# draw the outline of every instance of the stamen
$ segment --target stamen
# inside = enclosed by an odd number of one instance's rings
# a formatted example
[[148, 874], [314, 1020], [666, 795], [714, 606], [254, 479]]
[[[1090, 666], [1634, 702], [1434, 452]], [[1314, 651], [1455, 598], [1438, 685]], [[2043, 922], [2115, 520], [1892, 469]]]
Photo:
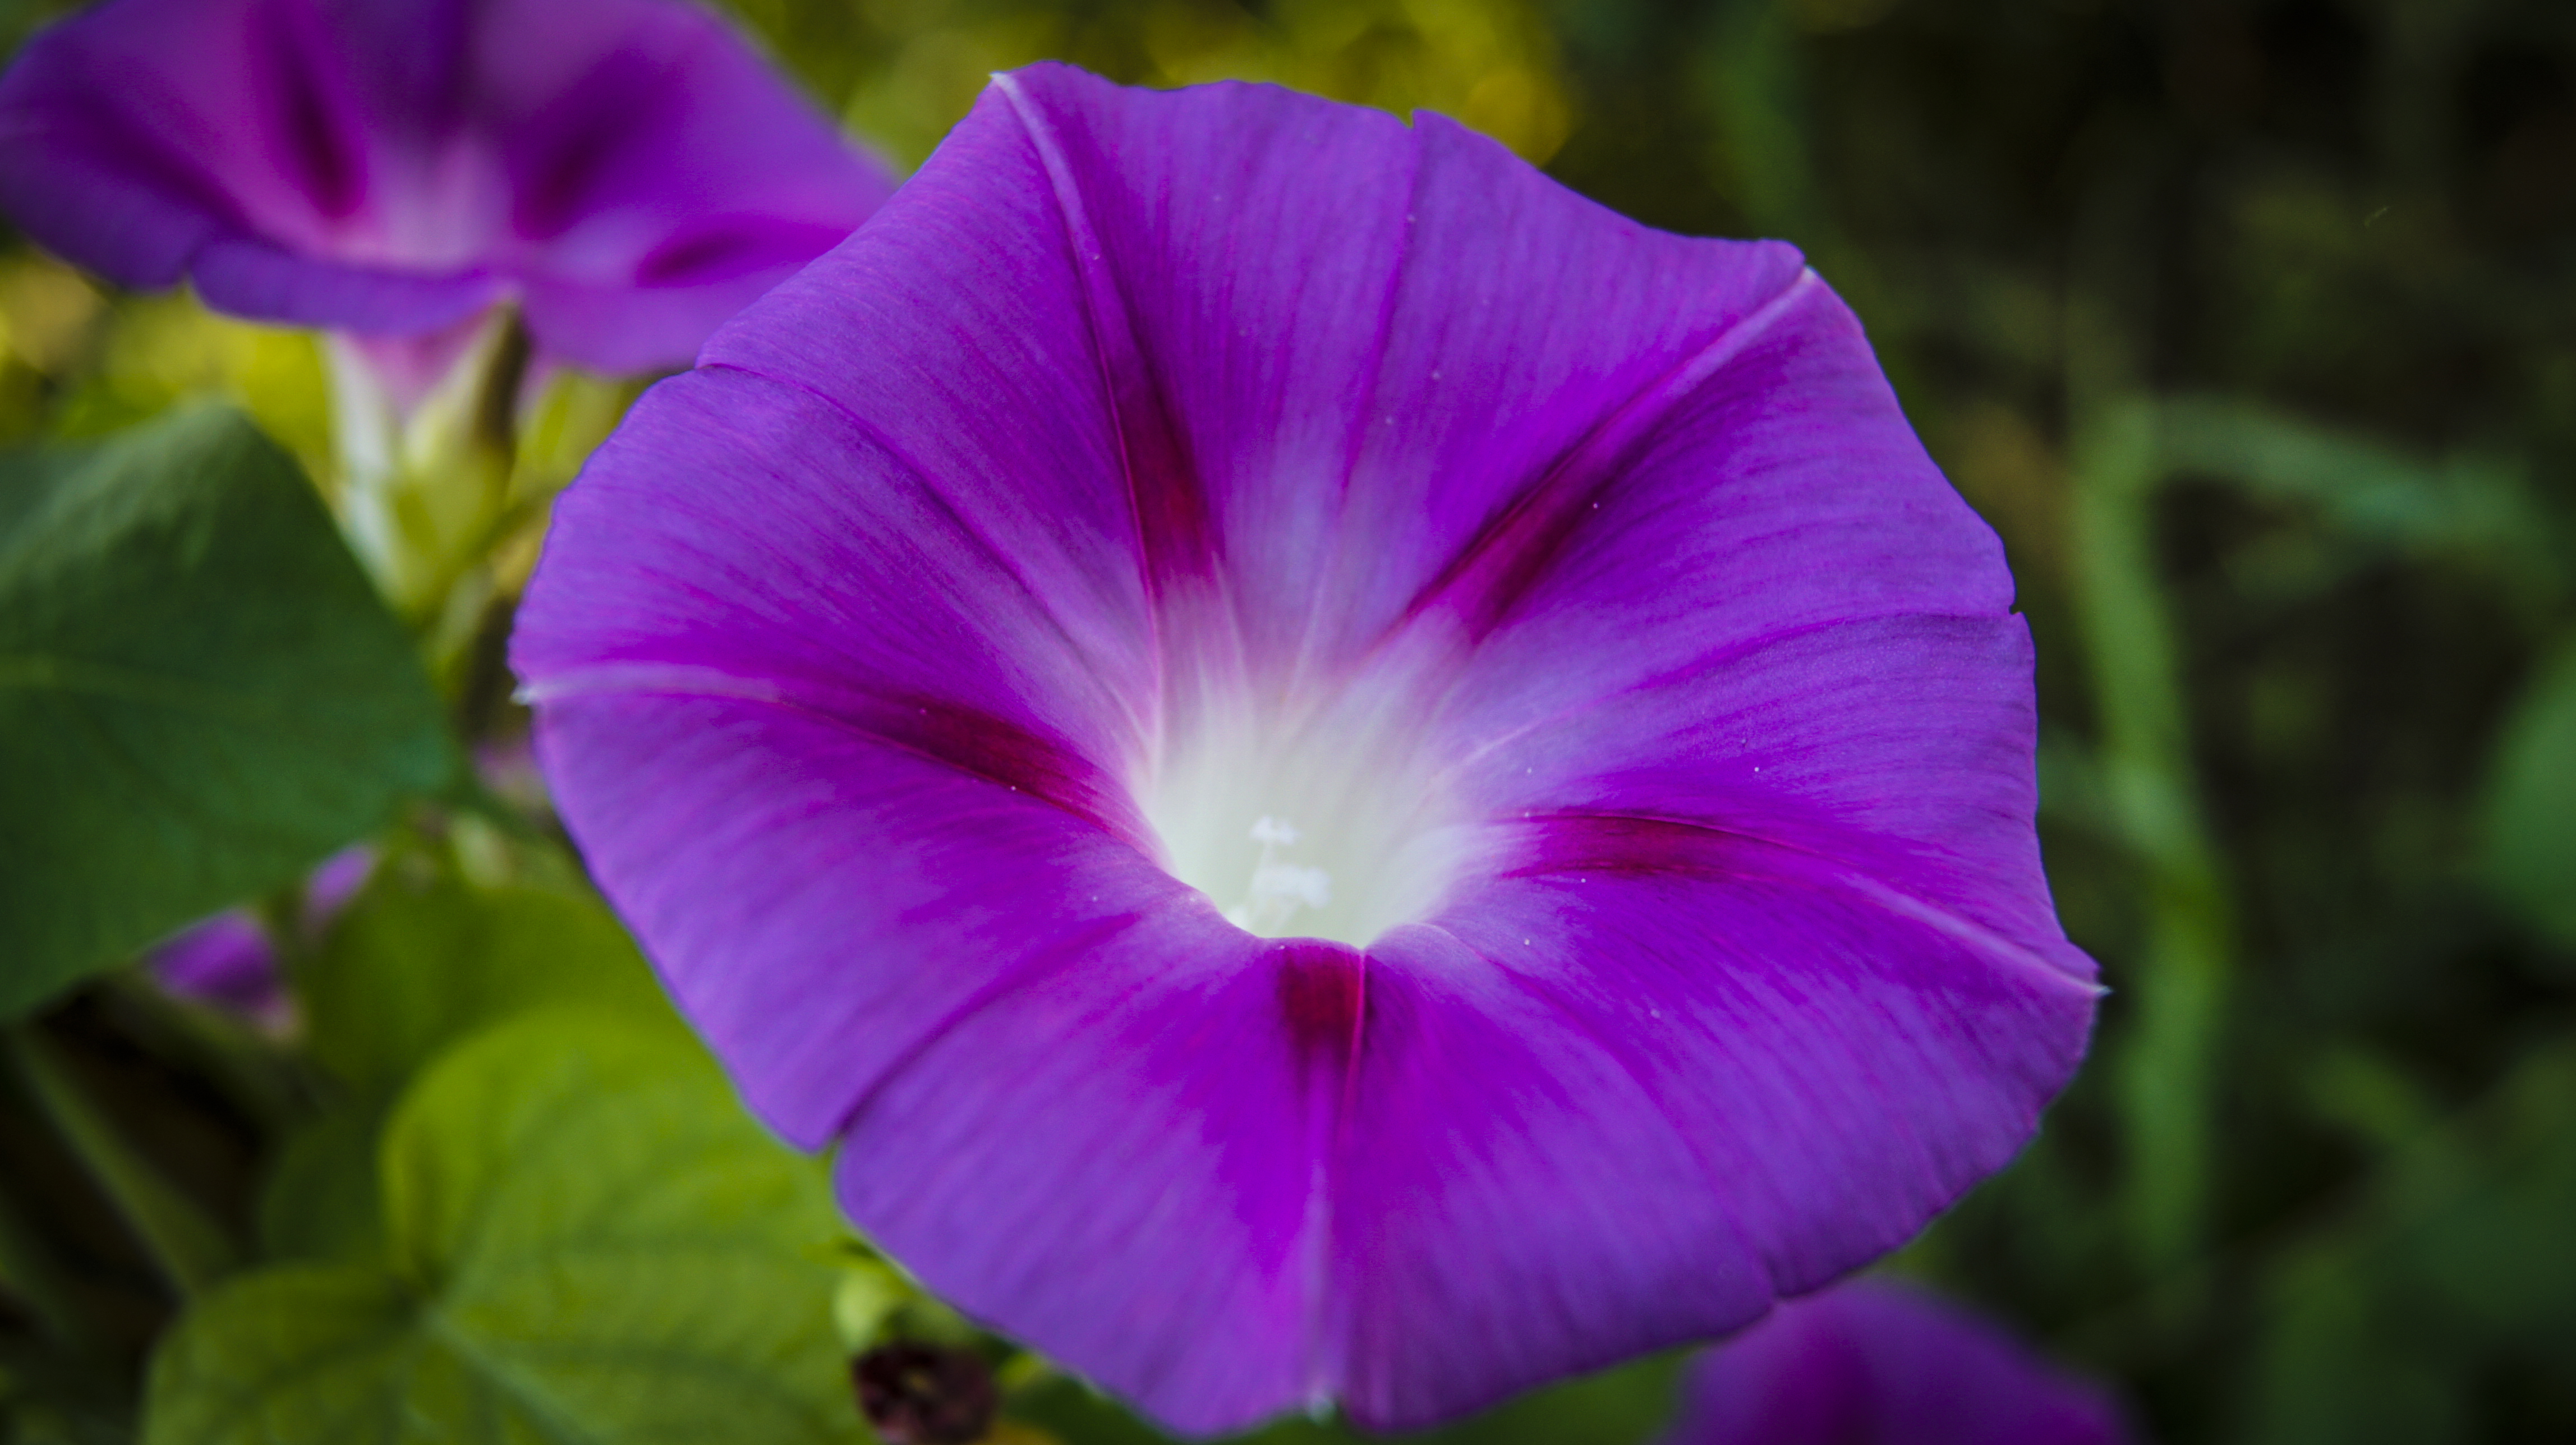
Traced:
[[1226, 918], [1237, 926], [1264, 936], [1279, 936], [1301, 907], [1321, 910], [1331, 903], [1330, 875], [1323, 869], [1278, 861], [1277, 851], [1295, 845], [1302, 835], [1288, 821], [1264, 815], [1254, 823], [1249, 837], [1260, 849], [1244, 902], [1226, 911]]

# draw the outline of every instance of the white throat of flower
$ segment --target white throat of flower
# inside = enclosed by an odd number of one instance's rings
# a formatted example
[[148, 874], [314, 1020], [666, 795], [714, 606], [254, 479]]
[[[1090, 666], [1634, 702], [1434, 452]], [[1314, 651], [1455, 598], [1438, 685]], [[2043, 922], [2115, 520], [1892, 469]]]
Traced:
[[1262, 937], [1315, 937], [1364, 947], [1386, 929], [1431, 913], [1460, 871], [1467, 835], [1440, 789], [1404, 696], [1360, 700], [1344, 695], [1292, 722], [1251, 706], [1216, 708], [1188, 728], [1142, 780], [1137, 792], [1173, 875], [1204, 893], [1232, 924]]
[[1255, 821], [1249, 836], [1260, 850], [1243, 901], [1225, 910], [1226, 919], [1249, 932], [1268, 937], [1284, 936], [1292, 931], [1287, 926], [1302, 909], [1323, 910], [1331, 903], [1331, 876], [1326, 870], [1280, 860], [1279, 853], [1296, 845], [1302, 837], [1291, 823], [1265, 815]]

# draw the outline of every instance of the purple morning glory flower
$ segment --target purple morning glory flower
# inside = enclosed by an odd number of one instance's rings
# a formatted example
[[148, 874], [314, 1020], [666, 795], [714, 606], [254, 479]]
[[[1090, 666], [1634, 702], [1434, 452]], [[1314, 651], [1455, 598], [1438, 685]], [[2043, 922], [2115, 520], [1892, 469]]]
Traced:
[[112, 0], [36, 36], [0, 83], [0, 207], [45, 246], [126, 286], [162, 288], [188, 276], [210, 307], [242, 316], [361, 333], [416, 335], [448, 329], [498, 300], [516, 299], [540, 352], [610, 373], [686, 363], [713, 326], [846, 235], [888, 192], [885, 170], [854, 151], [713, 15], [679, 0]]
[[[248, 909], [235, 909], [194, 924], [154, 948], [146, 962], [152, 974], [168, 992], [225, 1008], [273, 1028], [286, 1026], [291, 1005], [268, 932]], [[305, 933], [316, 940], [364, 883], [374, 867], [374, 851], [361, 844], [344, 850], [322, 863], [306, 880], [299, 923]]]
[[1780, 1307], [1770, 1318], [1706, 1355], [1691, 1371], [1680, 1424], [1666, 1445], [2120, 1445], [2130, 1438], [2118, 1407], [2097, 1388], [2062, 1374], [1998, 1328], [1930, 1295], [1888, 1282], [1864, 1279]]
[[1369, 1427], [1411, 1426], [1642, 1349], [1726, 1331], [1890, 1248], [2020, 1147], [2084, 1050], [2098, 990], [2053, 917], [2034, 837], [2032, 653], [1996, 540], [1943, 481], [1908, 428], [1851, 315], [1790, 248], [1663, 236], [1576, 198], [1476, 134], [1240, 84], [1153, 95], [1045, 65], [999, 78], [923, 170], [854, 237], [715, 334], [695, 371], [654, 388], [563, 499], [514, 642], [559, 811], [674, 991], [764, 1118], [804, 1146], [839, 1141], [838, 1190], [850, 1216], [948, 1298], [1194, 1432], [1334, 1400]]

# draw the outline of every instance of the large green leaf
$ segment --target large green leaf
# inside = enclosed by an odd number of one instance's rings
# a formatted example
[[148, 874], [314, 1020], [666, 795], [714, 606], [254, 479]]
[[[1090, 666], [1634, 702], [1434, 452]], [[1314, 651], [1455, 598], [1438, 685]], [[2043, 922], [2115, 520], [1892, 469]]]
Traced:
[[296, 876], [330, 852], [387, 821], [402, 796], [438, 788], [454, 765], [438, 702], [403, 631], [380, 603], [294, 462], [235, 412], [195, 409], [95, 446], [0, 459], [0, 860], [0, 1017], [17, 1013], [174, 928]]
[[606, 906], [587, 896], [519, 886], [480, 888], [444, 870], [420, 877], [398, 860], [380, 871], [345, 911], [297, 980], [315, 1056], [366, 1095], [399, 1087], [448, 1043], [517, 1012], [549, 1004], [594, 1004], [679, 1027], [644, 957]]
[[556, 1009], [525, 1013], [461, 1044], [427, 1070], [399, 1106], [382, 1143], [385, 1257], [375, 1264], [293, 1264], [240, 1277], [208, 1296], [170, 1334], [154, 1359], [147, 1402], [146, 1445], [546, 1442], [786, 1445], [863, 1439], [830, 1315], [836, 1222], [819, 1169], [768, 1138], [743, 1112], [707, 1058], [674, 1032], [595, 1011]]
[[261, 1249], [271, 1258], [364, 1258], [381, 1248], [376, 1139], [396, 1093], [446, 1048], [473, 1033], [521, 1012], [550, 1006], [585, 1005], [686, 1035], [633, 941], [604, 906], [589, 896], [520, 886], [478, 887], [419, 854], [391, 858], [345, 909], [297, 978], [313, 1055], [352, 1088], [337, 1107], [288, 1136], [264, 1187], [259, 1212]]

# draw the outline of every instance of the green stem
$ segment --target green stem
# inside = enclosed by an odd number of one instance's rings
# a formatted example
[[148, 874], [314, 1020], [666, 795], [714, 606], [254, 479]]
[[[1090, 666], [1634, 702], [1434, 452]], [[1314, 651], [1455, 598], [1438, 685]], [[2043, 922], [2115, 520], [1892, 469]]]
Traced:
[[228, 1235], [125, 1140], [81, 1086], [52, 1044], [31, 1026], [19, 1025], [6, 1032], [6, 1051], [37, 1105], [64, 1144], [73, 1152], [182, 1298], [195, 1298], [237, 1263], [238, 1252]]
[[2134, 1001], [2134, 1025], [2114, 1065], [2130, 1141], [2129, 1230], [2140, 1262], [2158, 1274], [2181, 1266], [2205, 1251], [2209, 1237], [2218, 1045], [2233, 965], [2233, 915], [2201, 808], [2175, 640], [2151, 553], [2153, 498], [2162, 475], [2153, 409], [2141, 401], [2105, 404], [2080, 421], [2070, 514], [2079, 618], [2089, 647], [2100, 732], [2100, 768], [2113, 818], [2144, 869], [2149, 898], [2146, 938], [2125, 984]]
[[91, 1343], [91, 1335], [79, 1310], [73, 1304], [68, 1285], [40, 1237], [13, 1200], [0, 1193], [0, 1292], [20, 1302], [48, 1336], [58, 1343], [81, 1349]]
[[[314, 1112], [317, 1084], [308, 1066], [234, 1017], [207, 1005], [175, 998], [132, 972], [108, 975], [97, 983], [120, 1023], [153, 1053], [204, 1074], [229, 1101], [264, 1126], [278, 1130], [308, 1118]], [[293, 978], [311, 949], [300, 928], [279, 926], [280, 911], [271, 899], [261, 907], [263, 929], [270, 935], [283, 976]], [[301, 914], [299, 889], [293, 908], [284, 918]]]

